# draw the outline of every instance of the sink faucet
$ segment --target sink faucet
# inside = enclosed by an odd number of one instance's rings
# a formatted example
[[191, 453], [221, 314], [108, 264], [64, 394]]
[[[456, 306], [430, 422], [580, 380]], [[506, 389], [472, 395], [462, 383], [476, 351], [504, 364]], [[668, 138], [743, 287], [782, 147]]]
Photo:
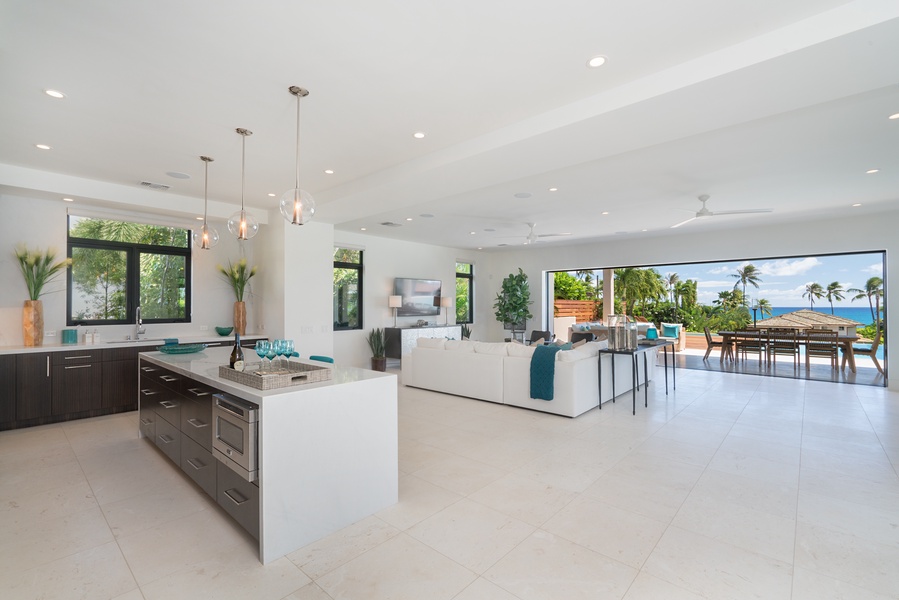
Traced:
[[138, 305], [136, 308], [136, 319], [135, 332], [133, 338], [134, 340], [138, 340], [140, 335], [146, 334], [146, 330], [143, 325], [141, 314], [141, 307]]

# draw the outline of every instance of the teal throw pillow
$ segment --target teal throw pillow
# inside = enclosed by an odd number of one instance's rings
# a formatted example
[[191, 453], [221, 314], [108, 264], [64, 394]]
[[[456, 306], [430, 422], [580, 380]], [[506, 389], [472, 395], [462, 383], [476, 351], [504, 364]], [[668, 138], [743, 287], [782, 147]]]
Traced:
[[663, 337], [671, 337], [675, 338], [679, 337], [679, 325], [663, 325]]

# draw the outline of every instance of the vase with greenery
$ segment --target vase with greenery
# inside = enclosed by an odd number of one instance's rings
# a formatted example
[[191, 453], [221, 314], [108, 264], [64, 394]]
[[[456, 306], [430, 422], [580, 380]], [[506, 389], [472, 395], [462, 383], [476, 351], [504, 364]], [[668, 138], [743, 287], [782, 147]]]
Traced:
[[466, 324], [462, 324], [461, 327], [461, 335], [462, 339], [470, 339], [471, 335], [471, 331], [472, 331], [470, 326]]
[[246, 332], [246, 306], [244, 300], [245, 291], [249, 281], [257, 272], [257, 266], [248, 267], [246, 259], [240, 259], [237, 263], [229, 263], [228, 269], [218, 264], [218, 269], [225, 279], [231, 286], [235, 294], [236, 300], [234, 306], [234, 328], [235, 332], [243, 336]]
[[372, 354], [371, 361], [372, 370], [386, 372], [385, 330], [381, 328], [376, 328], [371, 330], [366, 338]]
[[527, 276], [520, 267], [517, 274], [512, 273], [503, 280], [501, 290], [497, 295], [494, 305], [496, 319], [511, 329], [511, 333], [513, 340], [519, 331], [523, 333], [526, 327], [526, 321], [533, 316], [528, 309], [531, 303]]
[[23, 337], [25, 346], [41, 346], [43, 341], [43, 316], [42, 303], [39, 298], [44, 292], [44, 287], [71, 264], [71, 259], [67, 258], [57, 261], [55, 250], [51, 249], [44, 251], [39, 250], [30, 251], [25, 244], [21, 244], [16, 247], [15, 254], [25, 281], [28, 292], [29, 299], [25, 301], [23, 309]]

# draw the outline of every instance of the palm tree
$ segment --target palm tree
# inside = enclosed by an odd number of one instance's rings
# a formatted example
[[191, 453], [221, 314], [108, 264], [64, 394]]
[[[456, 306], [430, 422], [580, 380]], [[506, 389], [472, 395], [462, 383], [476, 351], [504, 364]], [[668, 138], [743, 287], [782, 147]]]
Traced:
[[761, 313], [763, 317], [767, 316], [771, 316], [773, 313], [773, 308], [769, 300], [763, 298], [759, 298], [756, 302], [757, 306]]
[[679, 275], [676, 273], [667, 273], [664, 278], [664, 282], [667, 287], [669, 291], [672, 303], [676, 305], [676, 297], [677, 285], [680, 281]]
[[808, 297], [810, 302], [810, 310], [813, 310], [814, 300], [824, 297], [825, 291], [823, 287], [819, 284], [815, 282], [807, 283], [805, 290], [807, 290], [803, 293], [803, 297]]
[[[872, 316], [872, 322], [876, 323], [879, 322], [880, 306], [880, 298], [883, 294], [883, 280], [879, 277], [871, 277], [866, 282], [864, 289], [852, 288], [848, 289], [847, 292], [858, 294], [851, 299], [852, 301], [867, 297]], [[875, 308], [871, 298], [875, 300], [877, 308], [875, 313]]]
[[737, 278], [738, 282], [735, 284], [734, 289], [742, 285], [742, 292], [744, 305], [747, 303], [746, 296], [746, 285], [747, 283], [759, 289], [759, 282], [761, 282], [759, 269], [750, 263], [745, 265], [743, 268], [738, 268], [736, 274], [732, 274], [731, 276]]
[[827, 286], [826, 293], [826, 300], [830, 303], [832, 316], [834, 313], [834, 309], [833, 304], [834, 300], [840, 301], [844, 299], [843, 293], [844, 291], [839, 281], [834, 281]]

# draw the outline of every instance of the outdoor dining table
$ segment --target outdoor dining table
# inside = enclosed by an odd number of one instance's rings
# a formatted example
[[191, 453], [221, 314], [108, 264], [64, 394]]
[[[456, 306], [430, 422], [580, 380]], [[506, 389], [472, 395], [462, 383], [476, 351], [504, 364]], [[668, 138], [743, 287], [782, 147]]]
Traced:
[[[847, 359], [848, 366], [852, 373], [856, 373], [856, 365], [854, 355], [853, 344], [861, 338], [854, 336], [838, 335], [838, 343]], [[721, 336], [722, 340], [722, 347], [720, 360], [723, 364], [726, 355], [729, 360], [734, 360], [733, 340], [736, 334], [736, 331], [728, 331], [718, 331], [717, 335]], [[799, 331], [797, 340], [800, 345], [807, 344], [807, 336], [805, 331]]]

